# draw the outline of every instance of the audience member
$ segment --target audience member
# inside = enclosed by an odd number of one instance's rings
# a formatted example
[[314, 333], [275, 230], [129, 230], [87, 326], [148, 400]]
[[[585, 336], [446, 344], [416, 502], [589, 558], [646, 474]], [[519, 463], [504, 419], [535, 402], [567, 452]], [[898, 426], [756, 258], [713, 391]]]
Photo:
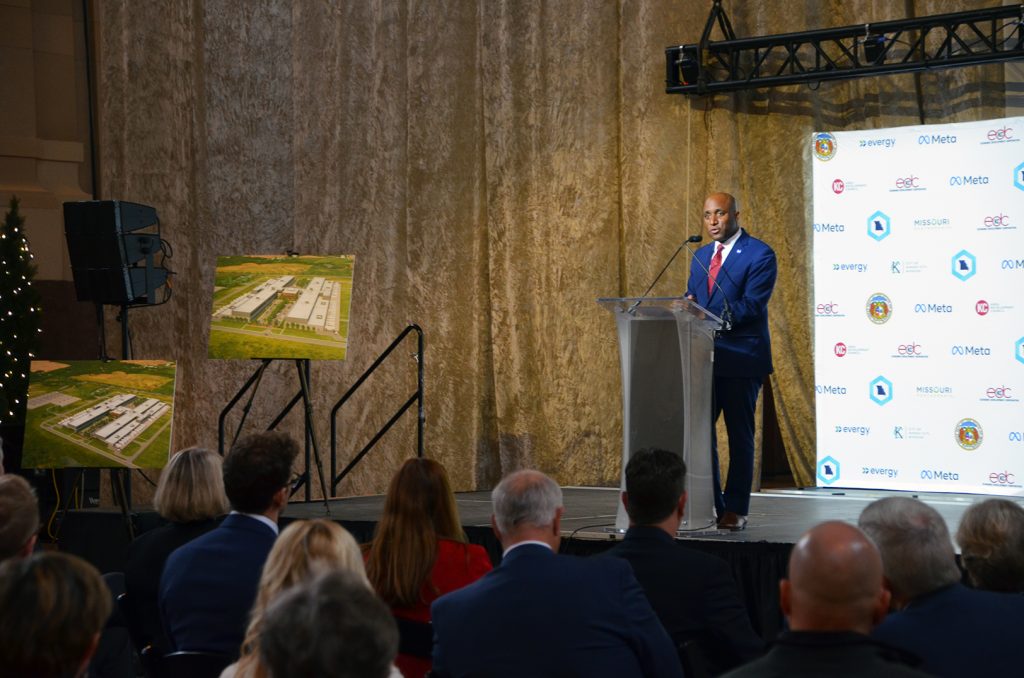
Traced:
[[[481, 546], [468, 544], [460, 523], [454, 496], [444, 467], [438, 462], [423, 458], [414, 458], [406, 461], [392, 480], [388, 490], [382, 515], [367, 554], [367, 574], [373, 587], [398, 619], [424, 624], [430, 621], [430, 604], [438, 597], [475, 581], [492, 569], [488, 555]], [[400, 651], [395, 662], [406, 678], [420, 678], [431, 669], [430, 659]], [[421, 654], [429, 654], [432, 637], [428, 626], [424, 628]]]
[[686, 643], [697, 651], [688, 650], [690, 661], [699, 661], [714, 675], [758, 657], [763, 651], [763, 643], [752, 628], [747, 610], [741, 601], [727, 563], [720, 558], [679, 545], [675, 540], [686, 504], [685, 481], [686, 467], [681, 457], [673, 452], [657, 449], [643, 449], [632, 455], [625, 469], [625, 489], [622, 500], [630, 519], [630, 526], [622, 542], [604, 554], [627, 560], [658, 617], [680, 651]]
[[40, 522], [38, 503], [34, 490], [23, 477], [11, 474], [0, 475], [0, 561], [12, 558], [24, 558], [31, 554], [37, 539]]
[[359, 577], [350, 572], [332, 571], [287, 591], [271, 604], [266, 611], [259, 643], [262, 660], [270, 669], [271, 675], [280, 678], [382, 678], [390, 675], [398, 643], [398, 634], [395, 622], [385, 605]]
[[915, 499], [904, 497], [889, 497], [872, 503], [860, 514], [859, 525], [875, 542], [881, 554], [884, 572], [895, 610], [872, 633], [876, 639], [915, 654], [923, 661], [921, 669], [938, 676], [962, 676], [976, 674], [981, 666], [989, 675], [1015, 675], [1020, 669], [1018, 660], [1006, 648], [1015, 646], [1024, 627], [1024, 597], [969, 589], [962, 585], [948, 529], [940, 514], [933, 508]]
[[789, 630], [782, 633], [765, 656], [727, 674], [728, 678], [754, 678], [774, 676], [856, 676], [912, 677], [928, 675], [898, 661], [897, 652], [872, 640], [868, 634], [886, 614], [891, 596], [884, 586], [882, 562], [877, 549], [859, 529], [838, 520], [820, 524], [804, 534], [792, 550], [789, 561], [788, 577], [780, 582], [780, 604], [789, 624]]
[[563, 510], [561, 488], [540, 471], [522, 470], [505, 477], [492, 492], [492, 527], [505, 550], [501, 565], [476, 582], [439, 598], [432, 605], [435, 640], [433, 657], [435, 673], [444, 676], [618, 676], [680, 676], [682, 671], [674, 648], [627, 564], [615, 558], [587, 559], [557, 555]]
[[230, 449], [223, 462], [224, 488], [233, 510], [218, 527], [175, 550], [168, 559], [160, 581], [159, 608], [172, 650], [201, 650], [237, 657], [243, 638], [249, 613], [256, 597], [261, 570], [277, 536], [279, 514], [288, 501], [291, 468], [298, 451], [295, 441], [284, 433], [264, 432], [243, 437]]
[[9, 559], [0, 565], [0, 675], [40, 678], [60, 678], [83, 676], [99, 641], [100, 632], [110, 614], [112, 605], [109, 590], [94, 567], [74, 556], [54, 552]]
[[961, 561], [973, 586], [985, 590], [1016, 593], [1024, 593], [1024, 508], [1015, 502], [1004, 499], [990, 499], [970, 506], [962, 518], [955, 538], [961, 549]]
[[221, 457], [214, 452], [200, 448], [189, 448], [175, 454], [162, 472], [153, 501], [156, 512], [170, 523], [141, 535], [130, 545], [125, 570], [125, 584], [128, 603], [134, 612], [132, 621], [136, 624], [136, 637], [146, 645], [152, 645], [158, 654], [165, 654], [169, 646], [163, 631], [157, 603], [160, 579], [167, 559], [174, 550], [217, 527], [217, 518], [227, 512], [228, 504], [224, 489]]
[[320, 571], [333, 570], [346, 570], [368, 588], [361, 552], [353, 537], [340, 524], [324, 519], [293, 522], [284, 529], [274, 545], [266, 561], [259, 583], [259, 590], [242, 647], [240, 661], [222, 673], [222, 678], [263, 678], [268, 675], [259, 658], [259, 640], [264, 624], [266, 609], [282, 592], [310, 580]]

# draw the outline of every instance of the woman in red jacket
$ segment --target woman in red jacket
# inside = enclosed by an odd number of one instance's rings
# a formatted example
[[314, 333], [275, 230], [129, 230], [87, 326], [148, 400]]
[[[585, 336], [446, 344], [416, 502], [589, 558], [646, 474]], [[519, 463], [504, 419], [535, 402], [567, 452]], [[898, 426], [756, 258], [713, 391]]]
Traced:
[[[430, 622], [430, 604], [438, 597], [473, 582], [492, 569], [488, 555], [481, 546], [469, 544], [460, 523], [454, 496], [444, 467], [434, 460], [414, 458], [406, 461], [391, 481], [380, 520], [366, 556], [367, 576], [380, 597], [390, 606], [404, 637], [419, 629], [422, 637], [430, 638], [430, 634], [421, 626]], [[427, 646], [415, 654], [399, 652], [395, 663], [406, 678], [422, 678], [431, 667]]]

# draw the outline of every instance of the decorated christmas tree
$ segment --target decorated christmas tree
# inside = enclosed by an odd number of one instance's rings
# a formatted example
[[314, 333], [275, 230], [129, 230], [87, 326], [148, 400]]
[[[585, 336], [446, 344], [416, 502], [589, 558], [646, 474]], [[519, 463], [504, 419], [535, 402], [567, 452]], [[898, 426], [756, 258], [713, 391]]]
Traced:
[[32, 284], [35, 268], [23, 228], [24, 219], [19, 213], [19, 201], [13, 195], [0, 232], [0, 424], [23, 424], [27, 398], [29, 368], [40, 330], [40, 312], [38, 295]]

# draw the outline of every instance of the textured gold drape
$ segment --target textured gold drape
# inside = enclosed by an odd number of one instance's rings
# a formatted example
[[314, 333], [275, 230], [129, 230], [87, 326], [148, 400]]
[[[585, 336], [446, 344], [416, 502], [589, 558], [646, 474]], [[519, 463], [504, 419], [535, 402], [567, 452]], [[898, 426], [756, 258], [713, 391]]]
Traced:
[[[353, 253], [357, 257], [348, 361], [314, 364], [312, 379], [322, 452], [327, 455], [330, 405], [407, 323], [416, 321], [426, 331], [427, 453], [447, 464], [457, 489], [488, 488], [507, 470], [523, 465], [539, 466], [565, 484], [615, 485], [622, 449], [618, 362], [613, 320], [593, 302], [597, 296], [639, 294], [685, 234], [697, 232], [703, 194], [724, 189], [739, 196], [744, 226], [777, 249], [781, 273], [770, 308], [776, 370], [772, 382], [787, 452], [798, 483], [813, 483], [814, 419], [811, 326], [810, 132], [977, 119], [1004, 115], [1003, 67], [972, 68], [689, 99], [664, 95], [664, 46], [697, 41], [711, 3], [704, 0], [263, 0], [105, 0], [96, 3], [101, 195], [155, 205], [174, 250], [172, 303], [132, 313], [135, 356], [179, 360], [174, 446], [216, 443], [217, 414], [255, 365], [205, 359], [215, 255], [252, 252]], [[993, 2], [726, 2], [726, 9], [740, 37], [948, 12]], [[342, 465], [416, 387], [411, 346], [377, 376], [340, 420]], [[412, 418], [401, 423], [340, 490], [342, 494], [380, 492], [401, 459], [415, 452]], [[293, 366], [279, 362], [265, 378], [251, 416], [253, 430], [264, 425], [296, 390]], [[684, 285], [681, 260], [654, 292], [676, 294]], [[299, 432], [298, 412], [286, 424]]]

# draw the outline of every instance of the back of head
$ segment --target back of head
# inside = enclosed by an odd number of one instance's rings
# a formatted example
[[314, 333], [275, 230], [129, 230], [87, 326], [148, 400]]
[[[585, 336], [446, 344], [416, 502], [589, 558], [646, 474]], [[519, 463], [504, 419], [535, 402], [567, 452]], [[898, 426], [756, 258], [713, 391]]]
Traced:
[[188, 448], [175, 454], [161, 473], [153, 501], [155, 509], [164, 518], [177, 524], [212, 519], [227, 512], [228, 504], [224, 488], [222, 459], [216, 453], [202, 448]]
[[236, 442], [225, 457], [223, 464], [223, 475], [225, 491], [232, 507], [239, 512], [257, 514], [265, 512], [271, 506], [275, 494], [289, 483], [293, 463], [298, 454], [297, 442], [285, 433], [270, 431], [244, 436]]
[[791, 553], [787, 580], [782, 585], [783, 606], [793, 629], [799, 631], [854, 631], [866, 634], [883, 617], [890, 600], [883, 586], [882, 562], [878, 550], [861, 530], [840, 521], [829, 521], [816, 526], [802, 536]]
[[682, 458], [673, 452], [654, 448], [645, 448], [633, 453], [625, 469], [625, 481], [628, 500], [626, 509], [632, 523], [636, 525], [653, 525], [659, 523], [666, 518], [675, 510], [684, 491], [686, 468]]
[[552, 525], [563, 503], [561, 488], [550, 478], [539, 471], [531, 470], [520, 470], [507, 475], [494, 489], [491, 494], [495, 522], [502, 535], [509, 535], [524, 527], [541, 528]]
[[384, 678], [388, 675], [398, 648], [398, 630], [390, 611], [365, 585], [350, 573], [336, 571], [323, 574], [284, 593], [270, 605], [266, 613], [263, 632], [260, 637], [260, 656], [272, 675], [279, 678]]
[[23, 553], [38, 532], [40, 524], [38, 502], [34, 491], [25, 479], [16, 475], [0, 475], [0, 562]]
[[1007, 592], [1024, 592], [1024, 508], [1014, 502], [1003, 499], [990, 499], [971, 506], [962, 517], [956, 537], [961, 549], [963, 565], [975, 587], [989, 590]]
[[860, 515], [858, 525], [876, 544], [881, 554], [884, 570], [894, 597], [905, 602], [959, 581], [960, 575], [948, 529], [941, 515], [933, 508], [918, 500], [904, 497], [888, 497], [869, 504]]
[[460, 523], [454, 497], [444, 466], [428, 458], [407, 459], [391, 480], [385, 500], [383, 512], [370, 547], [367, 568], [369, 578], [379, 595], [389, 604], [395, 606], [409, 606], [418, 604], [423, 583], [429, 578], [436, 558], [438, 537], [465, 542], [466, 538]]
[[40, 678], [76, 675], [94, 651], [99, 633], [110, 614], [112, 605], [109, 591], [94, 567], [74, 556], [58, 553], [39, 553], [22, 560], [9, 560], [0, 565], [0, 655], [4, 674]]

